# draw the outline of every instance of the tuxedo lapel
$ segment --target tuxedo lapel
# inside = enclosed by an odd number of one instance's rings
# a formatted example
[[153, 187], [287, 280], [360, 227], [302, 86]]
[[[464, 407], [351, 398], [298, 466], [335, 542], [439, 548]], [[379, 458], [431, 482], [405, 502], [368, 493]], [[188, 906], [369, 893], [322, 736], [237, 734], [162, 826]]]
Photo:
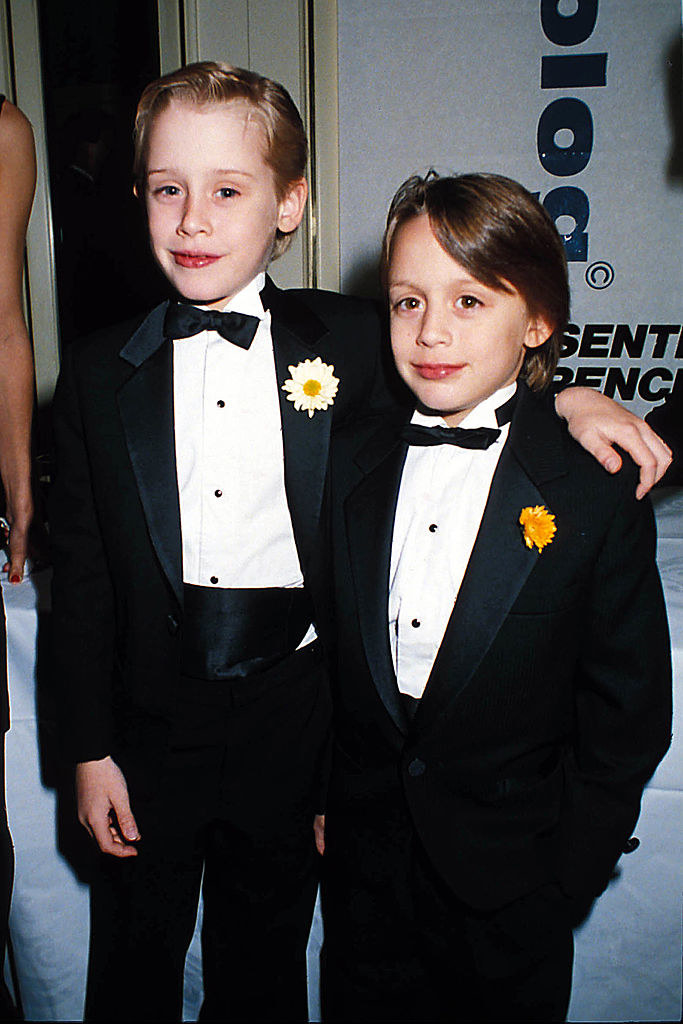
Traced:
[[279, 291], [269, 279], [262, 294], [264, 305], [271, 310], [271, 328], [283, 433], [285, 487], [300, 564], [305, 573], [317, 531], [320, 515], [327, 464], [332, 414], [332, 408], [315, 411], [311, 418], [305, 410], [297, 411], [282, 386], [291, 376], [291, 368], [308, 359], [314, 359], [319, 354], [318, 347], [328, 333], [327, 329], [311, 310], [289, 293]]
[[182, 604], [182, 549], [175, 452], [173, 394], [173, 346], [163, 338], [163, 321], [167, 302], [155, 309], [122, 349], [120, 355], [136, 369], [119, 390], [117, 399], [132, 466], [152, 542], [162, 567], [178, 599]]
[[407, 723], [396, 681], [389, 644], [388, 625], [388, 595], [393, 526], [401, 478], [408, 445], [399, 440], [395, 430], [387, 426], [364, 447], [357, 460], [367, 474], [347, 499], [345, 505], [346, 528], [353, 581], [356, 597], [362, 638], [367, 660], [379, 695], [396, 726], [404, 734], [407, 730]]
[[496, 470], [480, 527], [463, 581], [418, 712], [418, 720], [425, 723], [447, 702], [452, 701], [469, 682], [491, 645], [541, 553], [526, 546], [519, 523], [520, 512], [527, 506], [544, 505], [544, 498], [540, 488], [544, 482], [565, 472], [565, 464], [558, 420], [520, 385], [519, 402], [508, 440]]

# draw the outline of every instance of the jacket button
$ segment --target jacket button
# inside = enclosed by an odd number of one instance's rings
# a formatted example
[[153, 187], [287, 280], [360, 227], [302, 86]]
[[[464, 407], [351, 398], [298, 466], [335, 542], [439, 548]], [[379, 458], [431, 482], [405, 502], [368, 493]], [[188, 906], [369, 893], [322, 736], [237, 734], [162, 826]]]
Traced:
[[632, 837], [625, 841], [622, 852], [625, 854], [629, 854], [635, 851], [639, 847], [640, 843], [639, 839], [636, 837]]
[[415, 757], [409, 764], [407, 770], [409, 775], [414, 778], [423, 775], [426, 770], [426, 764], [420, 759]]
[[167, 617], [167, 629], [170, 635], [174, 637], [177, 633], [179, 628], [179, 623], [173, 614], [169, 613]]

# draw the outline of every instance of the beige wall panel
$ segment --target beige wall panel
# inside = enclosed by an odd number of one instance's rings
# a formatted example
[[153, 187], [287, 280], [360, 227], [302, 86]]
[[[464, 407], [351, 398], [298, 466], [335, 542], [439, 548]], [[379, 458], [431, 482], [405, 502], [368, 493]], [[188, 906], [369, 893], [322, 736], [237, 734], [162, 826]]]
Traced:
[[160, 68], [162, 75], [171, 72], [179, 67], [182, 61], [181, 54], [181, 42], [179, 4], [179, 0], [158, 0], [159, 43]]
[[315, 222], [313, 262], [316, 286], [327, 289], [340, 290], [339, 199], [339, 121], [338, 98], [338, 29], [336, 0], [312, 0], [313, 30], [313, 93], [314, 123], [311, 134], [313, 147], [312, 208]]
[[213, 0], [190, 0], [185, 5], [186, 59], [189, 64], [198, 60], [210, 60], [227, 62], [239, 66], [249, 66], [249, 0], [224, 0], [218, 4]]

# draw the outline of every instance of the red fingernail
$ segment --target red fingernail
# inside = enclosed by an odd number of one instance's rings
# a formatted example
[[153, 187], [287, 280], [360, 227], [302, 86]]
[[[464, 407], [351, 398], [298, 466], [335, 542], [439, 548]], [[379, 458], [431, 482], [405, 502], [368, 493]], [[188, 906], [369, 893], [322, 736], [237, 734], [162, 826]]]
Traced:
[[21, 582], [21, 576], [17, 574], [15, 574], [10, 577], [10, 583], [16, 584]]

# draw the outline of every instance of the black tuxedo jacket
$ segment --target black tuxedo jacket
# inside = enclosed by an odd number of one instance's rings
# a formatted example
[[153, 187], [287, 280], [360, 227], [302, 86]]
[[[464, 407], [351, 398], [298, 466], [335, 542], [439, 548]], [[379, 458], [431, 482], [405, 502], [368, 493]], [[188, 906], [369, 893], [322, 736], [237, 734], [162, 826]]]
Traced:
[[[636, 502], [633, 465], [613, 478], [572, 441], [548, 405], [523, 387], [460, 591], [414, 722], [406, 719], [392, 666], [387, 625], [388, 580], [394, 514], [407, 447], [398, 437], [404, 416], [372, 420], [334, 441], [330, 493], [337, 646], [333, 687], [336, 737], [328, 811], [328, 849], [335, 864], [352, 866], [356, 857], [391, 856], [391, 843], [374, 844], [382, 829], [402, 843], [396, 823], [405, 810], [432, 863], [458, 898], [479, 909], [493, 909], [550, 881], [572, 896], [591, 896], [602, 890], [637, 819], [642, 789], [670, 742], [671, 701], [669, 640], [664, 603], [655, 560], [655, 530], [649, 502]], [[556, 537], [540, 552], [525, 546], [518, 520], [523, 507], [543, 505], [556, 516]]]
[[[66, 350], [54, 405], [56, 472], [51, 498], [50, 522], [53, 545], [54, 581], [53, 602], [54, 648], [67, 750], [73, 761], [99, 759], [113, 752], [123, 732], [127, 746], [144, 748], [152, 773], [168, 737], [183, 629], [183, 593], [179, 510], [174, 443], [172, 343], [162, 337], [165, 303], [155, 308], [136, 331], [124, 326], [102, 332]], [[372, 304], [327, 293], [301, 290], [282, 292], [268, 280], [263, 303], [270, 308], [278, 387], [290, 376], [289, 367], [315, 355], [333, 366], [340, 383], [333, 406], [310, 417], [279, 392], [282, 418], [286, 492], [301, 566], [315, 604], [320, 588], [316, 572], [317, 537], [331, 430], [376, 401], [382, 402], [379, 319]]]

